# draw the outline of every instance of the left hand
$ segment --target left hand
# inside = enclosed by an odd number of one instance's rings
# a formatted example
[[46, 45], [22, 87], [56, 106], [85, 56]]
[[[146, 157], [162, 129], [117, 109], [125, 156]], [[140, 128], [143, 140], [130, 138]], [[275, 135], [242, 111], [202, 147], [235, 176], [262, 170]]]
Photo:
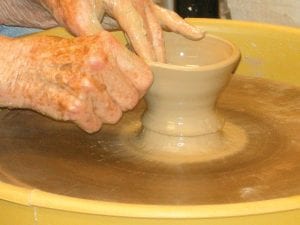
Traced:
[[104, 123], [114, 124], [118, 121], [124, 112], [133, 108], [143, 96], [151, 84], [153, 77], [150, 69], [142, 60], [115, 40], [109, 32], [103, 31], [96, 35], [84, 37], [78, 37], [71, 39], [45, 36], [17, 38], [10, 38], [0, 37], [0, 107], [23, 108], [31, 109], [58, 120], [72, 121], [87, 132], [92, 133], [98, 131]]
[[182, 18], [172, 11], [160, 7], [151, 0], [79, 0], [75, 1], [69, 0], [31, 0], [34, 1], [39, 1], [47, 10], [51, 12], [54, 17], [59, 24], [65, 27], [75, 35], [88, 35], [95, 34], [107, 27], [111, 21], [115, 21], [126, 33], [129, 38], [132, 45], [137, 54], [146, 60], [164, 62], [165, 56], [162, 28], [170, 31], [179, 33], [190, 39], [201, 39], [204, 35], [201, 29], [192, 26], [185, 22]]

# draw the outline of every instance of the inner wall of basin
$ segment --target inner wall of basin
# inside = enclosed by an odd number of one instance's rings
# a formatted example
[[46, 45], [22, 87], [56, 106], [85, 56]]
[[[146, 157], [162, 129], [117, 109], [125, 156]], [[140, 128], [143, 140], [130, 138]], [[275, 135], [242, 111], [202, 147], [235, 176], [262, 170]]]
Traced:
[[167, 63], [170, 64], [184, 66], [203, 66], [215, 64], [223, 61], [227, 59], [232, 55], [233, 51], [232, 47], [226, 43], [208, 35], [201, 41], [196, 41], [189, 40], [179, 35], [175, 38], [171, 33], [165, 32], [164, 36], [165, 38], [165, 44], [167, 59]]

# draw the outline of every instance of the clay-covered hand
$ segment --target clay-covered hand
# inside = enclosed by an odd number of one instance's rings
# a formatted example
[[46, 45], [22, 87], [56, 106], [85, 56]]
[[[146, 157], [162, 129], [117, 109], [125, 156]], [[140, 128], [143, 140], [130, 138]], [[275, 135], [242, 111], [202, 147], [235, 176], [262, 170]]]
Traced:
[[102, 25], [106, 25], [112, 20], [105, 17], [108, 16], [116, 20], [120, 26], [126, 33], [129, 38], [132, 45], [137, 54], [147, 60], [158, 61], [165, 61], [165, 56], [163, 44], [163, 38], [162, 27], [167, 30], [179, 33], [191, 39], [201, 39], [203, 35], [202, 29], [190, 25], [186, 22], [174, 12], [160, 7], [151, 0], [79, 0], [75, 1], [67, 0], [39, 0], [53, 15], [60, 25], [64, 26], [76, 35], [87, 35], [94, 34], [103, 29]]
[[29, 108], [59, 120], [72, 121], [87, 132], [95, 132], [100, 129], [103, 123], [115, 123], [120, 119], [122, 112], [133, 108], [144, 94], [152, 81], [152, 73], [142, 60], [119, 44], [108, 32], [103, 31], [94, 36], [80, 37], [72, 39], [66, 39], [55, 37], [35, 37], [16, 39], [11, 39], [0, 37], [0, 106], [12, 108]]

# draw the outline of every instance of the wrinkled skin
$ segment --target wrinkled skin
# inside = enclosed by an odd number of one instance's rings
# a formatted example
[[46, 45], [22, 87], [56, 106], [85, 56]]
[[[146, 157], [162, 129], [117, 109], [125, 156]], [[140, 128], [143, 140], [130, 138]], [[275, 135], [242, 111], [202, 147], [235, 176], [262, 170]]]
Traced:
[[[29, 108], [59, 120], [72, 121], [89, 133], [98, 131], [104, 123], [115, 123], [120, 119], [122, 112], [132, 109], [144, 94], [152, 81], [152, 74], [146, 64], [135, 55], [125, 49], [107, 32], [104, 31], [94, 36], [71, 39], [66, 39], [55, 37], [37, 37], [17, 39], [0, 39], [0, 46], [3, 51], [0, 55], [1, 60], [0, 75], [0, 106], [7, 106], [11, 108]], [[11, 52], [9, 56], [3, 57], [7, 52]]]
[[90, 133], [98, 131], [104, 123], [116, 123], [124, 111], [132, 109], [150, 86], [152, 82], [152, 75], [147, 65], [138, 57], [116, 42], [111, 35], [103, 29], [120, 27], [125, 31], [137, 55], [147, 61], [165, 61], [162, 28], [179, 33], [191, 39], [199, 39], [203, 38], [203, 32], [199, 29], [189, 25], [175, 13], [159, 7], [150, 0], [10, 0], [1, 0], [0, 5], [0, 24], [45, 28], [61, 25], [77, 36], [82, 36], [71, 40], [52, 37], [32, 37], [17, 39], [11, 39], [0, 37], [0, 106], [14, 108], [27, 108], [35, 110], [58, 120], [73, 121], [80, 127]]
[[[162, 8], [157, 5], [151, 0], [58, 0], [2, 0], [0, 3], [0, 24], [1, 22], [1, 14], [6, 17], [6, 24], [12, 24], [23, 25], [47, 28], [59, 25], [66, 27], [69, 31], [78, 36], [95, 34], [104, 29], [121, 27], [126, 33], [129, 38], [132, 45], [138, 55], [147, 60], [161, 61], [165, 60], [162, 31], [162, 26], [165, 30], [180, 33], [191, 39], [200, 39], [204, 36], [202, 30], [188, 24], [174, 12]], [[11, 14], [17, 17], [13, 19], [8, 18]], [[11, 9], [16, 7], [16, 11]]]

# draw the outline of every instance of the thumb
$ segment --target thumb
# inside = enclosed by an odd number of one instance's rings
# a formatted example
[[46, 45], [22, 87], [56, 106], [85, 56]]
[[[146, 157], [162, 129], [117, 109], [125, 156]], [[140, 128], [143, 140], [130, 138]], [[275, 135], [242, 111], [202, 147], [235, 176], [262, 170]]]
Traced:
[[92, 35], [97, 33], [103, 29], [99, 20], [99, 18], [102, 18], [104, 14], [103, 8], [101, 4], [95, 4], [95, 2], [86, 0], [82, 1], [73, 1], [67, 0], [53, 1], [45, 0], [46, 6], [53, 15], [59, 24], [63, 26], [76, 36]]

